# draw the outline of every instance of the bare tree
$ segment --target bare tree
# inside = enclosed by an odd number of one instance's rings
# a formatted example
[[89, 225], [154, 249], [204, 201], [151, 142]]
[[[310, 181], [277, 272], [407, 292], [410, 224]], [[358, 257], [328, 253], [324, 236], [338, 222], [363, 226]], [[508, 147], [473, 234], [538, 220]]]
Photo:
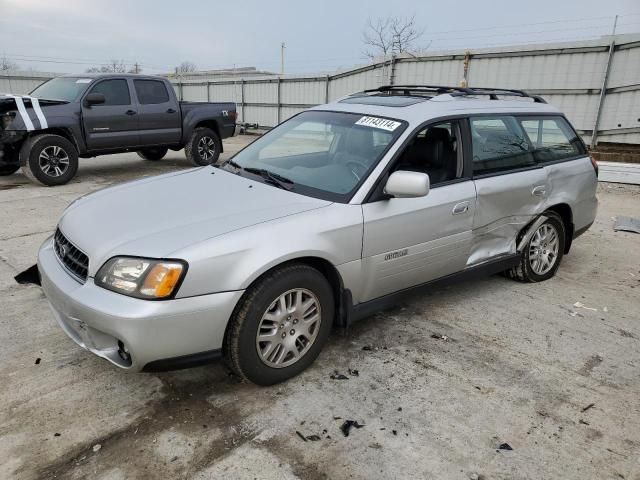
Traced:
[[176, 70], [178, 74], [192, 73], [193, 72], [197, 71], [197, 67], [193, 62], [187, 61], [183, 61], [180, 65], [176, 67]]
[[122, 60], [111, 59], [108, 63], [103, 65], [99, 67], [92, 67], [85, 70], [86, 73], [124, 73], [127, 71], [126, 66]]
[[19, 68], [18, 64], [7, 58], [3, 56], [4, 57], [0, 57], [0, 72], [5, 72], [5, 73], [18, 70]]
[[408, 18], [391, 16], [384, 18], [377, 18], [374, 22], [370, 17], [361, 40], [368, 47], [363, 54], [372, 60], [377, 57], [386, 56], [392, 54], [411, 53], [415, 52], [417, 48], [416, 43], [424, 35], [424, 29], [416, 26], [415, 15]]

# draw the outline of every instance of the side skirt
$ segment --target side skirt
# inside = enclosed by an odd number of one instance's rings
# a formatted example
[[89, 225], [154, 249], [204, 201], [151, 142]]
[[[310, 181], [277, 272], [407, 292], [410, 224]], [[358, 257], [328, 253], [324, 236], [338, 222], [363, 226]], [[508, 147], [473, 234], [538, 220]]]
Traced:
[[[438, 287], [464, 280], [486, 277], [509, 269], [516, 266], [520, 260], [520, 254], [508, 254], [500, 257], [446, 276], [365, 302], [353, 306], [346, 312], [346, 318], [343, 319], [343, 326], [347, 327], [359, 320], [366, 318], [381, 310], [394, 306], [398, 303], [411, 297], [425, 292], [428, 288]], [[345, 297], [351, 298], [350, 292]]]

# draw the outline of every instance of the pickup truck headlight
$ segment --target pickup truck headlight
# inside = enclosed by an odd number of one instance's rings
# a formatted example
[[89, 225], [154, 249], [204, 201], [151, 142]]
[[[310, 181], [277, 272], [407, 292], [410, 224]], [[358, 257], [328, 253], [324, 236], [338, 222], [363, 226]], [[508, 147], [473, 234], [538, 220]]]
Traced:
[[181, 282], [187, 269], [186, 262], [175, 260], [162, 260], [128, 257], [114, 257], [106, 262], [99, 270], [95, 278], [96, 285], [126, 295], [142, 299], [162, 299], [171, 298]]
[[4, 130], [8, 128], [9, 126], [13, 121], [15, 117], [15, 112], [9, 112], [11, 113], [7, 113], [0, 115], [0, 130]]

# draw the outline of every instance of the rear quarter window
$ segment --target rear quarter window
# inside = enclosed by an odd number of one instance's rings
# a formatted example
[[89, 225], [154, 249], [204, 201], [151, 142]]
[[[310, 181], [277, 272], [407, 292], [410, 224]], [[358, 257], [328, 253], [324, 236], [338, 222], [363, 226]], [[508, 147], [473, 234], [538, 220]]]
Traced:
[[134, 80], [134, 84], [139, 103], [142, 104], [159, 104], [169, 102], [169, 96], [165, 85], [163, 82], [155, 80]]
[[529, 118], [521, 117], [520, 122], [533, 147], [533, 153], [535, 161], [541, 163], [566, 159], [578, 156], [585, 153], [584, 147], [582, 143], [575, 132], [564, 118], [560, 117], [539, 117]]

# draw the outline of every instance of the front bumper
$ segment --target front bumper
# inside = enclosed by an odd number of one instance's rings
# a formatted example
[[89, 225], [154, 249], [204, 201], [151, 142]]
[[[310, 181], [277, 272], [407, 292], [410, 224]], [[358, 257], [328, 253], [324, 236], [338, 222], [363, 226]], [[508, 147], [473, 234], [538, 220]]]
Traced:
[[[41, 275], [42, 287], [57, 321], [63, 330], [80, 346], [122, 368], [139, 372], [149, 363], [221, 349], [227, 323], [235, 306], [244, 291], [225, 292], [194, 297], [160, 301], [151, 301], [132, 298], [96, 286], [90, 277], [84, 285], [72, 278], [62, 266], [54, 252], [52, 237], [43, 243], [38, 255], [38, 267]], [[119, 342], [123, 343], [130, 355], [130, 359], [123, 358], [118, 351]]]

